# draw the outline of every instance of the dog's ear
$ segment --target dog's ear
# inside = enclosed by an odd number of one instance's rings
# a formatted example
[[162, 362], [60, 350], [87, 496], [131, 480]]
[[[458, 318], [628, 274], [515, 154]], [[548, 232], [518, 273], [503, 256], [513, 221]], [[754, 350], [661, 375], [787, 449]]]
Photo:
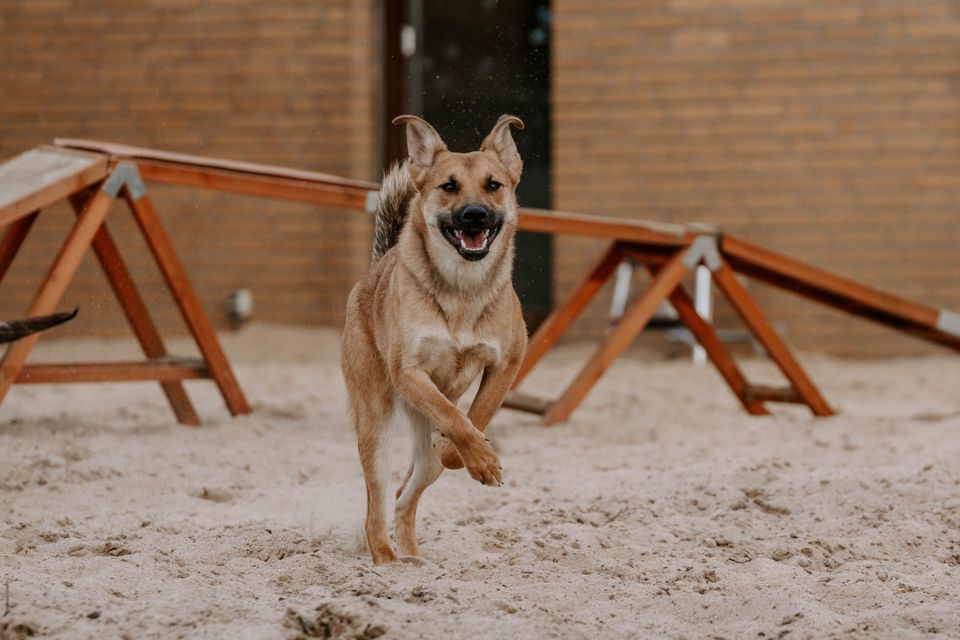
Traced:
[[432, 165], [437, 154], [448, 149], [434, 128], [423, 119], [412, 115], [402, 115], [392, 119], [394, 124], [406, 123], [406, 138], [408, 153], [410, 160], [410, 169], [411, 177], [416, 184], [420, 186], [423, 175]]
[[480, 148], [481, 151], [491, 151], [495, 153], [507, 170], [515, 184], [519, 182], [523, 163], [511, 134], [510, 125], [515, 126], [519, 129], [523, 129], [524, 125], [521, 119], [515, 116], [505, 114], [500, 117], [489, 134], [484, 140]]

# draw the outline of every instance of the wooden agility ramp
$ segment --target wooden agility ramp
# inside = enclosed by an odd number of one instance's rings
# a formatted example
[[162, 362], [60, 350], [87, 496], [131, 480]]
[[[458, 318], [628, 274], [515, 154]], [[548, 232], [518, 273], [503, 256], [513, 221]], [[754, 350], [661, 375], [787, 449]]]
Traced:
[[[672, 225], [524, 208], [520, 213], [520, 228], [530, 231], [608, 238], [610, 246], [566, 301], [553, 312], [531, 338], [527, 355], [513, 387], [517, 386], [569, 327], [624, 259], [642, 263], [653, 277], [648, 287], [601, 342], [596, 352], [557, 399], [536, 398], [514, 391], [503, 406], [539, 414], [547, 425], [566, 420], [609, 366], [621, 355], [646, 325], [662, 301], [669, 300], [747, 412], [755, 416], [768, 413], [767, 402], [804, 403], [815, 416], [830, 416], [833, 410], [745, 287], [736, 278], [738, 273], [848, 313], [868, 319], [960, 352], [960, 314], [923, 305], [867, 286], [751, 244], [708, 227]], [[58, 139], [57, 146], [101, 154], [111, 162], [132, 162], [146, 180], [267, 197], [295, 200], [371, 212], [375, 207], [378, 184], [260, 164], [233, 162], [92, 141]], [[715, 283], [786, 378], [790, 386], [779, 388], [750, 384], [711, 326], [697, 314], [683, 283], [684, 276], [702, 264], [711, 269]]]
[[[681, 320], [703, 348], [746, 411], [752, 415], [767, 415], [766, 402], [804, 403], [816, 417], [828, 417], [834, 412], [736, 274], [740, 273], [807, 298], [960, 351], [960, 314], [927, 306], [888, 294], [764, 249], [734, 237], [698, 227], [678, 228], [667, 234], [661, 224], [642, 232], [635, 230], [627, 241], [618, 230], [608, 229], [614, 241], [569, 298], [548, 317], [531, 339], [527, 353], [514, 385], [515, 389], [574, 321], [623, 260], [629, 259], [643, 264], [653, 277], [647, 289], [627, 310], [621, 321], [605, 337], [593, 356], [556, 400], [546, 400], [515, 392], [505, 401], [504, 406], [542, 415], [544, 424], [551, 425], [566, 420], [609, 366], [620, 356], [640, 333], [663, 301], [670, 300]], [[699, 316], [683, 284], [684, 277], [702, 263], [711, 270], [714, 281], [754, 337], [787, 379], [788, 387], [772, 387], [750, 384], [709, 323]], [[580, 232], [598, 236], [608, 236], [597, 228]], [[538, 224], [538, 231], [550, 226]]]
[[[201, 421], [183, 387], [182, 380], [208, 378], [215, 381], [232, 415], [250, 413], [250, 408], [209, 321], [154, 208], [135, 163], [119, 162], [106, 155], [52, 147], [42, 147], [26, 152], [0, 165], [0, 227], [8, 229], [0, 242], [0, 284], [41, 211], [62, 200], [69, 201], [77, 217], [26, 313], [27, 317], [50, 315], [63, 297], [86, 252], [92, 248], [147, 358], [141, 362], [105, 362], [31, 365], [25, 363], [40, 334], [32, 334], [11, 344], [0, 362], [0, 404], [13, 384], [127, 381], [158, 381], [177, 418], [182, 424], [199, 425]], [[105, 223], [111, 205], [119, 198], [126, 202], [203, 357], [195, 360], [169, 356], [162, 339]]]

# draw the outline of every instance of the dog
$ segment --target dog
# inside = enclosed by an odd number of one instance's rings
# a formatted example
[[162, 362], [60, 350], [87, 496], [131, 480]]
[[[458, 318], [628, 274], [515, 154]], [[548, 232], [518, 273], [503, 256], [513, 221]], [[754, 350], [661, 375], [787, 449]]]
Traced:
[[[485, 486], [502, 486], [501, 462], [483, 433], [515, 378], [526, 349], [527, 335], [518, 298], [511, 284], [515, 234], [518, 217], [515, 190], [522, 172], [522, 161], [510, 131], [524, 126], [516, 116], [502, 115], [476, 152], [451, 153], [433, 127], [420, 117], [404, 115], [392, 122], [405, 124], [408, 158], [385, 175], [377, 205], [372, 266], [350, 293], [341, 345], [341, 362], [367, 493], [365, 535], [374, 564], [421, 561], [416, 534], [416, 512], [421, 493], [447, 469], [462, 468]], [[386, 526], [386, 497], [389, 469], [389, 427], [395, 411], [407, 415], [414, 431], [413, 459], [396, 497], [394, 525], [398, 553], [392, 546]], [[466, 416], [456, 405], [459, 399], [478, 377], [481, 383]]]
[[71, 320], [78, 314], [78, 308], [73, 311], [31, 318], [6, 321], [0, 321], [0, 344], [14, 342], [34, 333], [40, 332]]

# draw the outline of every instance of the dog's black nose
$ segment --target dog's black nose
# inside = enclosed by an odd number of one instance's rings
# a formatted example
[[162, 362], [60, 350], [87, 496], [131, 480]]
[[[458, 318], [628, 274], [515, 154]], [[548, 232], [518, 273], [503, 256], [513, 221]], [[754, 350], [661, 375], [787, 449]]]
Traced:
[[486, 223], [488, 216], [488, 212], [485, 207], [478, 205], [467, 205], [462, 208], [461, 212], [461, 216], [464, 223], [470, 225], [480, 225]]

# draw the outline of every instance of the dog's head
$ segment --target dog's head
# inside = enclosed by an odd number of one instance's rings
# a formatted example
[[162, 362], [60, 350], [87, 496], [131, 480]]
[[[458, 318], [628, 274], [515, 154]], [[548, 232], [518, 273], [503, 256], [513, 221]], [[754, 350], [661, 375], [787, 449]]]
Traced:
[[471, 262], [483, 261], [488, 255], [497, 256], [508, 250], [516, 226], [517, 210], [515, 192], [522, 170], [522, 162], [510, 132], [510, 125], [524, 128], [520, 118], [507, 115], [501, 116], [481, 145], [479, 151], [464, 153], [450, 152], [433, 127], [420, 117], [405, 115], [395, 118], [393, 123], [405, 123], [409, 161], [410, 176], [419, 194], [417, 206], [410, 208], [413, 223], [424, 231], [431, 250], [444, 256]]

